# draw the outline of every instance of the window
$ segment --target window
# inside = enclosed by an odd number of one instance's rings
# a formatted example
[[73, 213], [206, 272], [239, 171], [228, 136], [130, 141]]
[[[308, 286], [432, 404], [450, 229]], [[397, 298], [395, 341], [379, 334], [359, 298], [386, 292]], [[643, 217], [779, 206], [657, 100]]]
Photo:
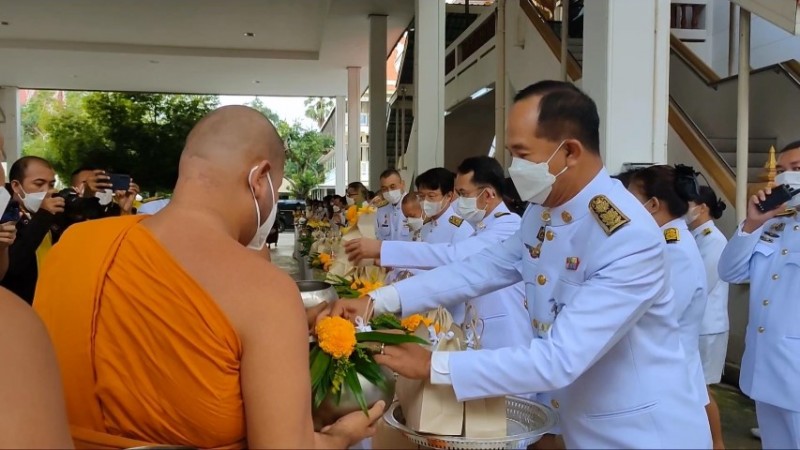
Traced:
[[370, 179], [369, 178], [369, 161], [361, 161], [360, 170], [360, 177], [362, 181]]
[[369, 117], [367, 113], [361, 113], [360, 116], [360, 126], [367, 127], [369, 124]]

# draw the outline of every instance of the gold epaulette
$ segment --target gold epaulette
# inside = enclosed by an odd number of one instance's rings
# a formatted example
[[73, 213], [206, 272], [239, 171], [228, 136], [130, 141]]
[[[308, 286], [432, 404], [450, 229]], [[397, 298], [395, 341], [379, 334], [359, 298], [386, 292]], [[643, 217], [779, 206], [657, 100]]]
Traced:
[[712, 232], [711, 228], [707, 228], [703, 230], [702, 233], [705, 236], [710, 235]]
[[679, 230], [676, 228], [669, 228], [664, 230], [664, 236], [667, 243], [674, 243], [679, 241], [680, 239], [679, 234]]
[[776, 215], [775, 217], [784, 217], [793, 216], [798, 213], [797, 212], [795, 209], [788, 209]]
[[378, 201], [377, 200], [374, 204], [374, 205], [376, 208], [380, 208], [385, 206], [389, 204], [389, 203], [387, 200], [383, 199]]
[[512, 214], [509, 212], [497, 212], [499, 213], [495, 213], [494, 216], [496, 218], [498, 218]]
[[591, 199], [589, 206], [591, 211], [607, 235], [611, 235], [619, 229], [629, 223], [630, 219], [626, 216], [604, 195], [598, 195]]
[[450, 223], [457, 227], [460, 227], [463, 222], [464, 219], [460, 217], [453, 215], [449, 217], [449, 223]]

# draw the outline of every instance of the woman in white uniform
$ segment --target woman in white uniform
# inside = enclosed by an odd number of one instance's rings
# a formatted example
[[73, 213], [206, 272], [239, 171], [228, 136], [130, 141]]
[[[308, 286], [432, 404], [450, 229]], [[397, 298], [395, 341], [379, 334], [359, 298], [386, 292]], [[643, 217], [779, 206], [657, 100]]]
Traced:
[[[694, 202], [690, 202], [690, 208], [686, 219], [697, 243], [706, 268], [708, 299], [700, 330], [699, 345], [700, 353], [706, 384], [711, 385], [720, 382], [725, 362], [729, 332], [728, 301], [729, 284], [720, 279], [717, 269], [721, 255], [727, 243], [726, 237], [715, 225], [713, 220], [720, 218], [726, 206], [710, 187], [702, 186], [699, 190], [699, 196]], [[707, 410], [710, 423], [714, 448], [723, 448], [722, 433], [719, 410], [710, 388], [708, 392], [710, 401]]]
[[675, 313], [680, 329], [681, 341], [698, 401], [703, 405], [709, 404], [699, 351], [699, 334], [706, 303], [706, 278], [704, 264], [696, 243], [688, 228], [684, 218], [689, 208], [689, 201], [698, 198], [697, 185], [693, 170], [684, 166], [675, 167], [663, 165], [658, 165], [634, 171], [630, 175], [628, 189], [645, 207], [662, 230], [665, 238], [671, 286], [674, 292]]

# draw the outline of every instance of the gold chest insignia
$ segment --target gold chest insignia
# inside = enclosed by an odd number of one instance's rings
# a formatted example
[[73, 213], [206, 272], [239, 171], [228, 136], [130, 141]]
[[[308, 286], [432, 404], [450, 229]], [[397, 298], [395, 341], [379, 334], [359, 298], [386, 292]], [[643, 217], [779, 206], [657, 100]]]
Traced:
[[604, 195], [600, 195], [593, 197], [589, 204], [589, 208], [607, 235], [611, 235], [619, 229], [629, 223], [630, 219], [626, 216]]
[[706, 236], [710, 235], [712, 232], [713, 231], [709, 228], [707, 228], [702, 231], [702, 233], [705, 237]]
[[679, 230], [676, 228], [669, 228], [664, 230], [664, 236], [667, 243], [674, 243], [679, 241], [680, 239], [679, 234]]
[[377, 208], [381, 208], [389, 204], [389, 203], [387, 200], [384, 199], [376, 201], [374, 206]]
[[463, 222], [463, 218], [453, 215], [452, 217], [451, 215], [448, 222], [457, 227], [460, 227]]

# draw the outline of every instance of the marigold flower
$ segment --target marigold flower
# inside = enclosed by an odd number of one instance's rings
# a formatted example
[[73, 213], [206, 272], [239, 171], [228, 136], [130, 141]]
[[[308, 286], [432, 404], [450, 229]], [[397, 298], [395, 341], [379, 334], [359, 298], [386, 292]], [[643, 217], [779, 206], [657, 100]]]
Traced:
[[414, 314], [401, 320], [401, 326], [410, 332], [414, 332], [421, 325], [419, 324], [424, 324], [426, 327], [432, 325], [432, 320], [424, 317], [419, 314]]
[[356, 331], [354, 325], [349, 321], [343, 318], [331, 316], [323, 319], [317, 324], [315, 328], [319, 346], [323, 351], [336, 359], [349, 358], [356, 346]]
[[347, 209], [346, 214], [346, 219], [348, 223], [355, 223], [357, 219], [358, 215], [358, 208], [356, 205], [352, 205]]

